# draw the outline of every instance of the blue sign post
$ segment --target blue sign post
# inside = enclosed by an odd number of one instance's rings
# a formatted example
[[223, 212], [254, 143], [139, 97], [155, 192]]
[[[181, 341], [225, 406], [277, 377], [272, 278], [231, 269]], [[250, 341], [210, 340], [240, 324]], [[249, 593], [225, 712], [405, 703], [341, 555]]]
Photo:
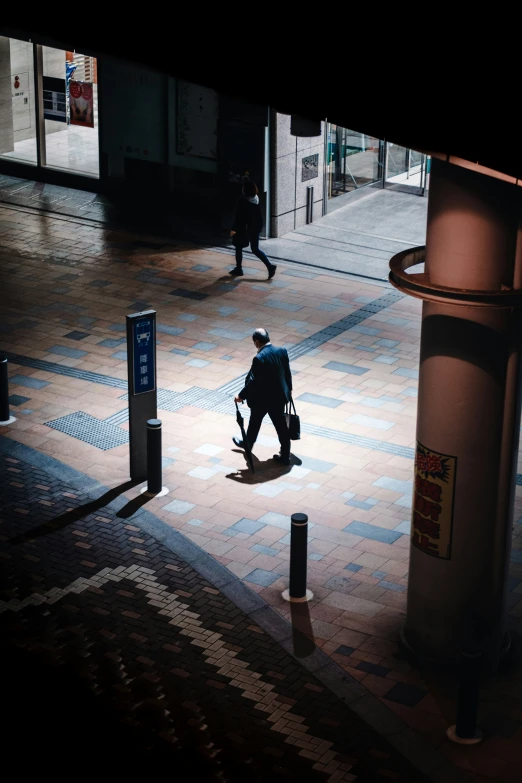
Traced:
[[133, 394], [136, 395], [154, 391], [155, 387], [155, 347], [154, 330], [155, 324], [152, 318], [143, 319], [139, 318], [133, 324]]
[[132, 480], [140, 481], [147, 479], [147, 420], [157, 418], [156, 353], [156, 313], [153, 309], [126, 316], [127, 328], [128, 391], [129, 407], [130, 474]]

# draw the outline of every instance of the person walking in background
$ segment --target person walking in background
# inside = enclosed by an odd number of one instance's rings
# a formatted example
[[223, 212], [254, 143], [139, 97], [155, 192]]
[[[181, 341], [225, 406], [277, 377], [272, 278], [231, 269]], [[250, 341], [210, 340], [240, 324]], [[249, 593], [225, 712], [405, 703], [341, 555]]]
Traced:
[[268, 272], [268, 279], [272, 279], [278, 266], [271, 263], [267, 256], [259, 247], [259, 239], [263, 224], [262, 214], [259, 202], [258, 188], [252, 180], [245, 180], [242, 190], [243, 196], [239, 201], [232, 229], [230, 233], [235, 246], [236, 266], [229, 274], [239, 276], [243, 276], [242, 263], [242, 249], [250, 244], [252, 253], [263, 262]]
[[[290, 435], [285, 416], [285, 404], [290, 401], [292, 392], [292, 378], [287, 350], [271, 344], [268, 332], [265, 328], [257, 328], [251, 336], [258, 353], [253, 360], [251, 368], [246, 378], [244, 387], [235, 398], [235, 402], [240, 403], [246, 400], [251, 411], [247, 434], [248, 443], [252, 449], [257, 437], [264, 417], [268, 413], [276, 430], [281, 448], [279, 455], [274, 455], [274, 459], [283, 465], [290, 465]], [[240, 448], [244, 448], [244, 442], [233, 436], [233, 443]]]

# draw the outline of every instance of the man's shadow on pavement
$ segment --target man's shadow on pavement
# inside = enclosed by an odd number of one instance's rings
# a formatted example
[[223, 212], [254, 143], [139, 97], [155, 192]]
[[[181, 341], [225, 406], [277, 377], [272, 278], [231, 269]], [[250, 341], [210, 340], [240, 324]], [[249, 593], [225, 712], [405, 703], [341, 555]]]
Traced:
[[[290, 473], [293, 466], [302, 464], [302, 461], [293, 454], [290, 459], [290, 465], [282, 465], [272, 458], [261, 461], [252, 453], [254, 468], [253, 473], [248, 465], [243, 469], [239, 469], [233, 473], [226, 474], [226, 478], [247, 485], [253, 485], [270, 481]], [[241, 449], [232, 449], [236, 453], [245, 454]]]

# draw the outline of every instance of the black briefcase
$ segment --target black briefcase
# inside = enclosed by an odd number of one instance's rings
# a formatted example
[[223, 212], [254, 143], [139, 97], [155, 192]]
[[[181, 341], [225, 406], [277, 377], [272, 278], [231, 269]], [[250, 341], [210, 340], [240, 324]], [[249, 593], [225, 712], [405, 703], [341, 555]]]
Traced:
[[290, 440], [300, 440], [300, 418], [296, 412], [295, 406], [292, 397], [286, 406], [285, 415], [286, 422], [289, 430]]

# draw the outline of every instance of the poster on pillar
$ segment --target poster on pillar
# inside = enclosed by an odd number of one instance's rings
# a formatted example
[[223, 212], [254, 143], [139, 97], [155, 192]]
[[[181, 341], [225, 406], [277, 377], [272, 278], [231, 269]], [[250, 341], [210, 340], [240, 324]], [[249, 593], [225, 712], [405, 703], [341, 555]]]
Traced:
[[432, 556], [449, 560], [451, 556], [451, 549], [457, 457], [444, 454], [434, 451], [417, 442], [415, 461], [415, 482], [413, 502], [412, 542], [415, 547]]

